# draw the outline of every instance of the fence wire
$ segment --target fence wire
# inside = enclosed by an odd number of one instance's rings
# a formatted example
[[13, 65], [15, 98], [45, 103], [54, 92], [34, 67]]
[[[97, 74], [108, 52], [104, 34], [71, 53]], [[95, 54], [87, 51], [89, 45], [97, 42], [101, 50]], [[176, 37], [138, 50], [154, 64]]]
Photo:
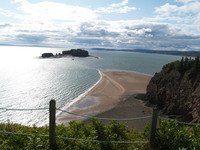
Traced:
[[131, 118], [108, 118], [94, 117], [86, 115], [78, 114], [70, 112], [60, 109], [55, 109], [58, 110], [72, 115], [86, 118], [93, 119], [108, 120], [112, 120], [123, 121], [134, 120], [138, 120], [150, 118], [152, 117], [152, 115], [143, 117]]
[[49, 108], [39, 108], [33, 109], [35, 108], [31, 109], [22, 109], [8, 108], [0, 108], [0, 110], [10, 111], [14, 111], [12, 110], [17, 111], [30, 111], [43, 110], [49, 110]]
[[[180, 124], [192, 126], [200, 125], [200, 123], [189, 123], [183, 122], [176, 120], [177, 123]], [[169, 120], [171, 118], [165, 118], [160, 116], [158, 117], [164, 120]]]
[[[124, 144], [145, 144], [150, 142], [146, 141], [110, 141], [96, 140], [92, 140], [82, 139], [72, 138], [66, 137], [56, 136], [56, 138], [58, 138], [68, 140], [82, 141], [86, 141], [91, 142], [91, 141], [99, 143], [109, 143]], [[24, 136], [31, 136], [31, 134], [21, 133], [14, 132], [10, 132], [0, 131], [0, 133], [5, 134], [19, 135]], [[37, 135], [40, 137], [49, 137], [49, 135]]]
[[[131, 118], [107, 118], [95, 117], [86, 115], [78, 114], [63, 110], [59, 108], [56, 109], [56, 110], [64, 112], [72, 115], [86, 118], [91, 119], [109, 120], [125, 121], [134, 120], [138, 120], [152, 118], [152, 115], [143, 117]], [[36, 108], [24, 109], [8, 108], [0, 108], [0, 110], [11, 111], [34, 111], [45, 110], [49, 110], [49, 108]], [[176, 120], [177, 123], [187, 125], [193, 126], [198, 125], [200, 125], [200, 123], [189, 123], [178, 121]], [[170, 118], [165, 118], [161, 116], [158, 117], [165, 120], [167, 120]]]
[[82, 139], [70, 138], [57, 136], [55, 137], [68, 140], [84, 141], [91, 141], [99, 143], [109, 143], [124, 144], [143, 144], [141, 143], [145, 144], [150, 142], [148, 141], [110, 141], [96, 140], [90, 140]]
[[[5, 134], [19, 135], [24, 136], [31, 136], [31, 134], [21, 133], [14, 132], [10, 132], [0, 131], [0, 133]], [[37, 135], [40, 137], [50, 137], [47, 135]]]

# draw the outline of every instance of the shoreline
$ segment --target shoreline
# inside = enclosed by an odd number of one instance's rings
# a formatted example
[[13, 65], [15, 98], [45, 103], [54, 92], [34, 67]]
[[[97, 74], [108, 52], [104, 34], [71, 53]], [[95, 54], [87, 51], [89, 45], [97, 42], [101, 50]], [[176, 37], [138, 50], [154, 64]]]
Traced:
[[[77, 104], [75, 103], [77, 103], [81, 100], [88, 95], [88, 94], [94, 87], [98, 86], [99, 83], [102, 79], [102, 75], [100, 70], [98, 70], [98, 72], [100, 76], [100, 77], [96, 83], [83, 93], [71, 101], [72, 102], [66, 103], [68, 104], [61, 108], [68, 111], [70, 110], [71, 112], [70, 108], [71, 110], [71, 107], [74, 107], [72, 106]], [[57, 115], [58, 117], [60, 113], [58, 113]]]
[[[146, 87], [151, 78], [151, 76], [150, 75], [146, 75], [134, 72], [114, 71], [99, 71], [99, 72], [101, 76], [99, 80], [96, 84], [87, 91], [83, 93], [81, 97], [79, 96], [77, 100], [71, 103], [67, 110], [74, 113], [86, 115], [93, 116], [103, 113], [112, 109], [122, 102], [127, 100], [133, 93], [145, 93], [146, 91]], [[68, 125], [68, 122], [72, 120], [78, 121], [82, 121], [86, 119], [84, 118], [74, 116], [64, 113], [60, 113], [57, 118], [57, 123], [60, 124]]]

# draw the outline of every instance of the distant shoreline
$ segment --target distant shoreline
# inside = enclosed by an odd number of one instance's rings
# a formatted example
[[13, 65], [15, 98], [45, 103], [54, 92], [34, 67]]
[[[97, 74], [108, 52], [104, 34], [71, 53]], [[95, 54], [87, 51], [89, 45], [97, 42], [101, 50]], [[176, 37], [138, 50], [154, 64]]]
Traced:
[[175, 51], [171, 50], [172, 51], [168, 50], [157, 50], [141, 49], [115, 49], [109, 48], [111, 49], [107, 48], [109, 49], [105, 48], [91, 48], [90, 50], [106, 51], [116, 51], [131, 52], [141, 53], [154, 54], [168, 55], [175, 56], [191, 57], [195, 57], [200, 56], [200, 51], [177, 51], [173, 50]]
[[90, 57], [98, 59], [100, 58], [98, 56], [94, 56], [90, 55], [86, 57], [82, 57], [67, 55], [55, 55], [53, 56], [44, 58], [40, 56], [37, 58], [42, 59], [53, 59], [66, 58], [85, 58]]

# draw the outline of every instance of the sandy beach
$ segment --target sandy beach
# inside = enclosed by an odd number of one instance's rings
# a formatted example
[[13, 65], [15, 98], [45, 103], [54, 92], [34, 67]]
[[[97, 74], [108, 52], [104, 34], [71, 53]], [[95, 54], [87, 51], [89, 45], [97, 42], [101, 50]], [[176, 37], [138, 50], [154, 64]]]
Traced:
[[[146, 88], [151, 78], [151, 76], [136, 73], [119, 71], [101, 71], [102, 78], [98, 84], [81, 99], [75, 103], [69, 108], [70, 112], [87, 115], [100, 117], [113, 118], [130, 118], [147, 116], [152, 114], [151, 108], [146, 106], [142, 100], [135, 98], [136, 93], [146, 93]], [[64, 113], [61, 113], [57, 118], [57, 123], [62, 123], [66, 125], [72, 120], [81, 121], [85, 120], [85, 122], [89, 122], [84, 118], [75, 116]], [[146, 119], [145, 120], [131, 121], [127, 121], [128, 128], [141, 130], [150, 119]], [[103, 121], [104, 123], [108, 123], [107, 121]]]

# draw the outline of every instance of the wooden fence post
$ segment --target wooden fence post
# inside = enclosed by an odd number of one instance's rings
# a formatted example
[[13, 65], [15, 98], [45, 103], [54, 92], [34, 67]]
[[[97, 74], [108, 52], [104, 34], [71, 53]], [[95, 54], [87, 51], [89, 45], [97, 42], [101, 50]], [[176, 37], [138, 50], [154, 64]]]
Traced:
[[150, 132], [150, 139], [149, 139], [151, 147], [153, 147], [155, 139], [155, 135], [157, 127], [157, 123], [159, 110], [157, 109], [153, 109], [153, 113], [151, 125]]
[[56, 148], [56, 146], [55, 135], [56, 137], [55, 132], [55, 124], [56, 126], [55, 122], [56, 108], [56, 102], [55, 100], [51, 100], [49, 104], [50, 105], [49, 108], [49, 136], [50, 150], [55, 150]]

